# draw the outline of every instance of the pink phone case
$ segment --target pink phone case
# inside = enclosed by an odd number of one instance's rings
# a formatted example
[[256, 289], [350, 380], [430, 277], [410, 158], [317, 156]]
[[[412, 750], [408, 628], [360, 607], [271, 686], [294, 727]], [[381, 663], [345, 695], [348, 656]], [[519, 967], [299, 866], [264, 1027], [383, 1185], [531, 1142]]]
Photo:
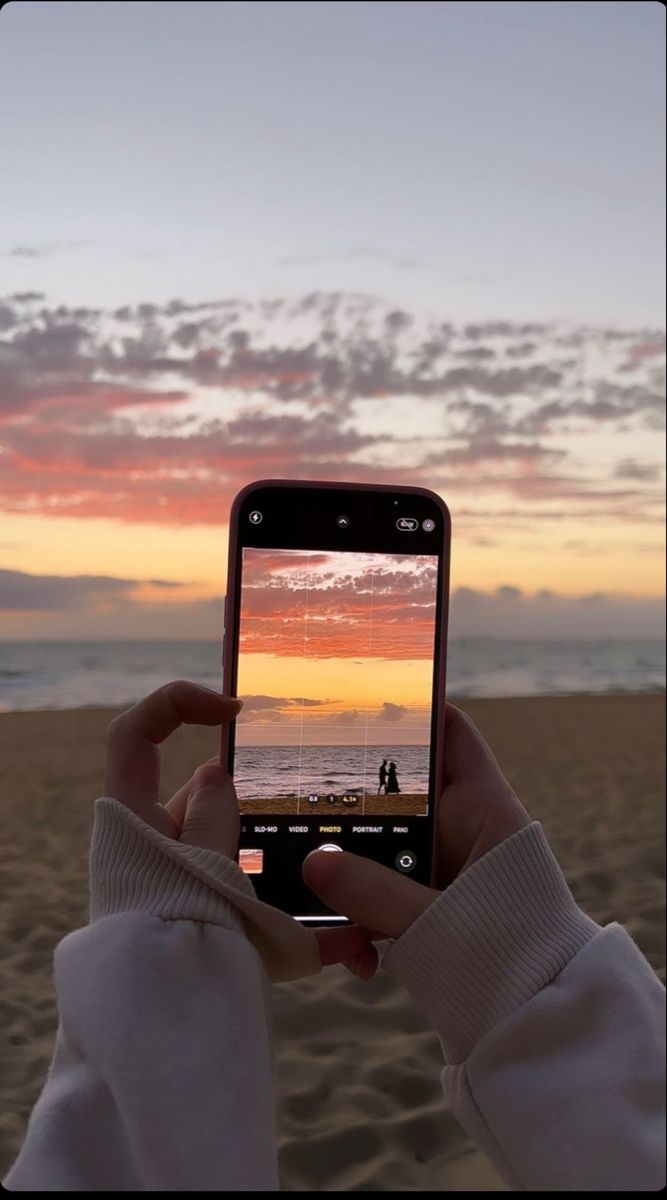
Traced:
[[[451, 537], [451, 518], [447, 506], [439, 496], [427, 489], [414, 487], [322, 481], [282, 480], [267, 479], [253, 482], [241, 490], [234, 499], [230, 514], [228, 573], [223, 636], [223, 694], [230, 695], [233, 672], [231, 633], [236, 624], [237, 558], [239, 511], [246, 497], [255, 491], [268, 487], [273, 488], [347, 490], [415, 494], [426, 496], [436, 504], [442, 513], [446, 534], [446, 550], [440, 598], [441, 624], [441, 640], [439, 660], [437, 665], [435, 705], [440, 715], [435, 757], [436, 807], [434, 818], [433, 854], [431, 865], [431, 883], [435, 880], [437, 868], [437, 839], [435, 832], [437, 821], [437, 805], [445, 785], [444, 756], [447, 637], [449, 602], [449, 568]], [[221, 742], [221, 764], [227, 765], [229, 749], [228, 727], [223, 727]]]

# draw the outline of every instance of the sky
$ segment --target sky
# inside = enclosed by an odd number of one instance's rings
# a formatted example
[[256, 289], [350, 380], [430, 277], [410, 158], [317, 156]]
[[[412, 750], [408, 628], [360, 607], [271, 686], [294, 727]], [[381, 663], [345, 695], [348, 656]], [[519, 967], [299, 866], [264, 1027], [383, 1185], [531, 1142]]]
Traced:
[[437, 580], [437, 557], [429, 556], [260, 550], [244, 549], [240, 622], [238, 693], [245, 702], [237, 723], [239, 744], [350, 745], [425, 744], [429, 741]]
[[0, 105], [5, 116], [0, 135], [0, 609], [6, 639], [215, 637], [225, 588], [228, 513], [233, 494], [253, 479], [272, 477], [411, 483], [440, 492], [452, 512], [452, 635], [659, 636], [664, 629], [665, 139], [664, 7], [656, 3], [192, 3], [188, 4], [13, 2], [0, 11]]

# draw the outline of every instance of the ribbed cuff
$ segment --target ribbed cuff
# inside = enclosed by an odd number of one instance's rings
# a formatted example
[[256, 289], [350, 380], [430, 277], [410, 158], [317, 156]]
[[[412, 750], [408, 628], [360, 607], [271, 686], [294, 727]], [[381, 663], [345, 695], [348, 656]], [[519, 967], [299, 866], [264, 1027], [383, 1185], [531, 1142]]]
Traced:
[[279, 983], [317, 973], [321, 970], [321, 959], [315, 934], [299, 925], [293, 918], [259, 900], [249, 878], [234, 861], [213, 850], [187, 845], [165, 836], [113, 797], [100, 797], [95, 804], [95, 816], [89, 859], [90, 901], [89, 919], [91, 923], [118, 912], [139, 911], [165, 919], [190, 920], [214, 923], [247, 935], [259, 952], [271, 980]]
[[554, 979], [579, 950], [599, 932], [601, 928], [578, 907], [539, 823], [533, 822], [500, 844], [460, 875], [391, 947], [383, 957], [382, 967], [408, 989], [438, 1031], [447, 1063], [463, 1062], [483, 1035], [518, 1009]]
[[126, 911], [140, 911], [166, 919], [189, 919], [215, 923], [243, 932], [241, 916], [216, 885], [230, 884], [255, 897], [253, 885], [236, 863], [213, 850], [191, 846], [166, 837], [116, 800], [106, 797], [97, 800], [89, 860], [90, 904], [90, 924], [111, 914]]

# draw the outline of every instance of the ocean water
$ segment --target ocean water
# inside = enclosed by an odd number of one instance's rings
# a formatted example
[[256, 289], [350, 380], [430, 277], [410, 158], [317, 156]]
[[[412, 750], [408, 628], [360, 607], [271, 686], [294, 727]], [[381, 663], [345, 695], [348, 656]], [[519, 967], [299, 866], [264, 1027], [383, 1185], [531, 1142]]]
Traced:
[[[220, 646], [215, 642], [32, 642], [0, 643], [0, 711], [130, 705], [167, 681], [184, 677], [217, 690], [221, 687]], [[665, 641], [515, 641], [478, 638], [451, 641], [448, 653], [448, 697], [494, 697], [665, 690]]]
[[274, 746], [249, 747], [237, 746], [235, 752], [234, 783], [240, 799], [248, 799], [267, 796], [276, 797], [319, 795], [349, 795], [376, 794], [379, 786], [379, 768], [383, 759], [395, 762], [400, 793], [426, 793], [428, 785], [428, 745], [362, 746], [337, 745], [331, 746], [278, 747]]

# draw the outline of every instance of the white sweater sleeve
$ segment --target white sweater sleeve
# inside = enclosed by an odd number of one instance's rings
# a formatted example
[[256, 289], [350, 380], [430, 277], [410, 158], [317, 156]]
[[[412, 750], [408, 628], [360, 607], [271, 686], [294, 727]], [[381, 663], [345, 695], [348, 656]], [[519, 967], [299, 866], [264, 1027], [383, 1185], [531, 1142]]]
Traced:
[[[277, 1190], [274, 1055], [267, 977], [286, 978], [314, 971], [313, 945], [294, 922], [260, 904], [236, 865], [216, 854], [169, 843], [113, 801], [98, 802], [97, 836], [91, 854], [91, 925], [65, 938], [55, 953], [55, 975], [60, 1017], [54, 1060], [17, 1160], [3, 1183], [8, 1190]], [[514, 1188], [542, 1190], [655, 1190], [663, 1185], [664, 990], [626, 933], [617, 926], [603, 931], [577, 908], [539, 827], [534, 824], [489, 854], [449, 888], [387, 953], [382, 964], [410, 990], [439, 1032], [447, 1064], [442, 1082], [462, 1123]]]
[[[10, 1191], [168, 1190], [273, 1191], [278, 1189], [275, 1119], [274, 1050], [268, 971], [257, 946], [265, 946], [273, 977], [289, 977], [290, 962], [307, 971], [312, 947], [295, 922], [283, 915], [264, 914], [249, 881], [236, 864], [216, 853], [170, 842], [116, 802], [108, 799], [97, 802], [91, 859], [91, 924], [67, 936], [56, 949], [54, 967], [59, 1014], [56, 1048], [47, 1080], [31, 1116], [23, 1146], [3, 1185]], [[245, 919], [231, 895], [251, 913]]]
[[579, 910], [538, 823], [533, 823], [475, 863], [385, 952], [382, 966], [410, 991], [439, 1034], [446, 1064], [442, 1076], [443, 1089], [462, 1125], [513, 1190], [658, 1190], [665, 1186], [665, 989], [625, 930], [616, 924], [603, 929]]
[[164, 919], [131, 911], [111, 916], [66, 937], [56, 950], [55, 972], [60, 1018], [55, 1053], [46, 1085], [32, 1113], [24, 1145], [4, 1184], [10, 1191], [277, 1190], [272, 1043], [261, 960], [230, 912], [221, 924]]

